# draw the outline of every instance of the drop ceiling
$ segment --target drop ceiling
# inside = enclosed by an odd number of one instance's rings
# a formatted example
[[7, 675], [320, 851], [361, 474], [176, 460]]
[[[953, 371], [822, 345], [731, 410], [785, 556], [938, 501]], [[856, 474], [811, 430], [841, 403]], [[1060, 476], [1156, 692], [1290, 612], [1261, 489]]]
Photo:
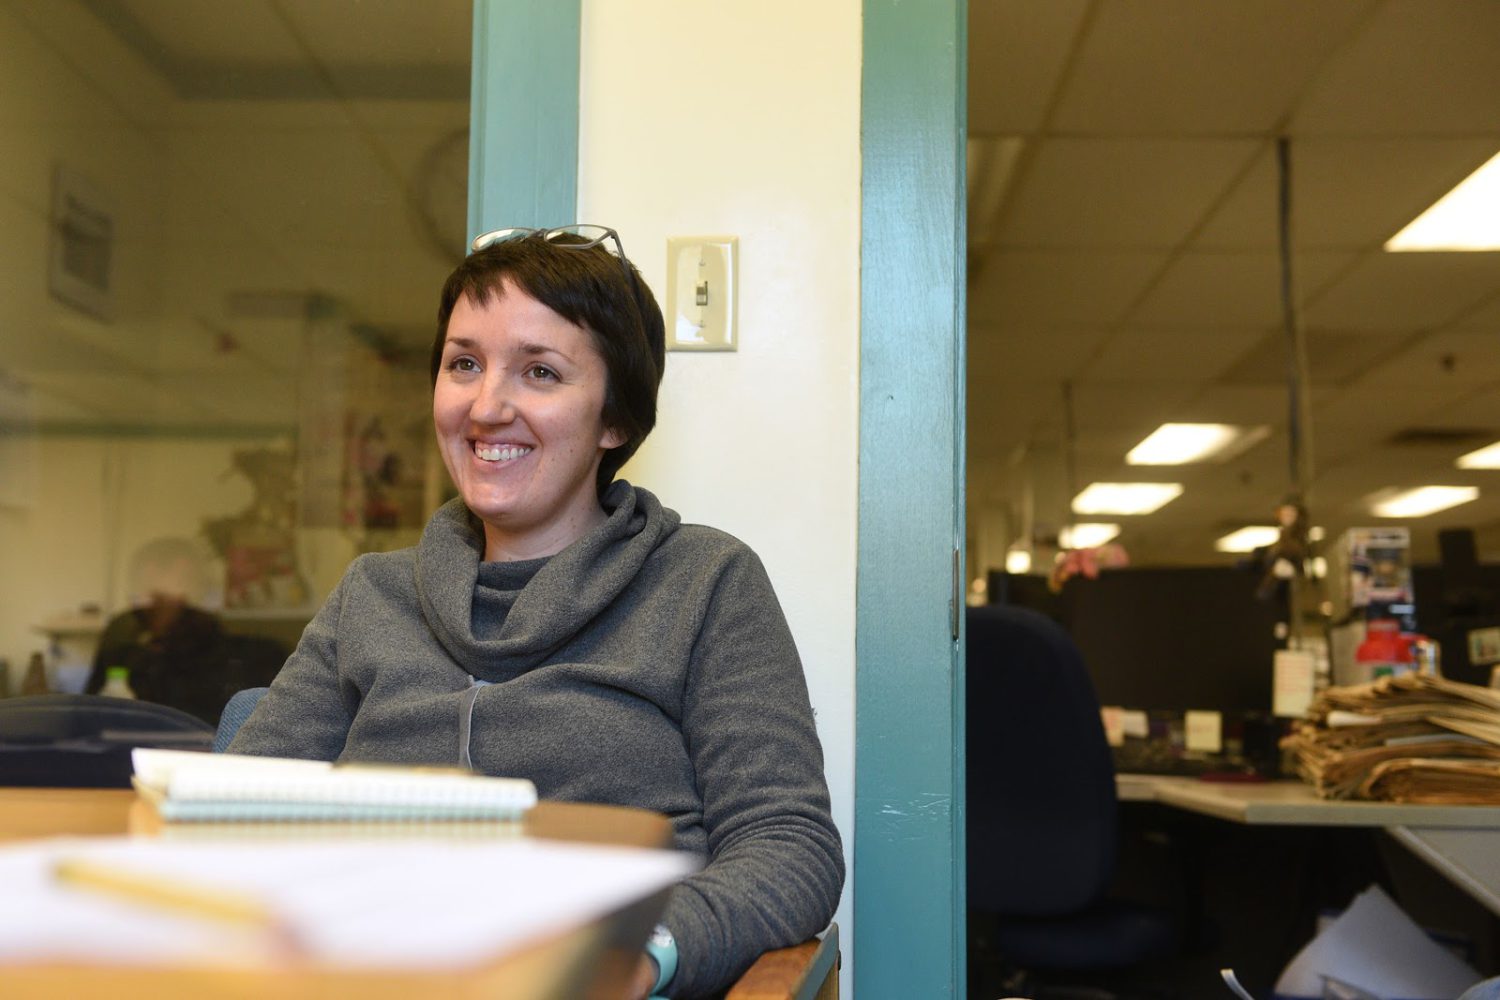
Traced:
[[[1222, 563], [1212, 540], [1245, 524], [1266, 523], [1290, 485], [1285, 341], [1279, 283], [1276, 138], [1290, 139], [1294, 285], [1309, 358], [1314, 477], [1309, 491], [1313, 520], [1332, 532], [1371, 522], [1364, 498], [1380, 488], [1435, 483], [1480, 486], [1481, 500], [1411, 523], [1419, 558], [1434, 558], [1439, 527], [1474, 527], [1484, 555], [1500, 559], [1500, 472], [1455, 469], [1452, 460], [1473, 447], [1450, 434], [1397, 435], [1411, 431], [1461, 431], [1500, 440], [1500, 254], [1387, 254], [1380, 244], [1500, 148], [1500, 4], [1434, 0], [971, 0], [969, 42], [970, 217], [968, 447], [971, 520], [1017, 510], [1026, 485], [1027, 450], [1072, 451], [1073, 484], [1134, 478], [1181, 481], [1185, 495], [1151, 516], [1124, 519], [1121, 540], [1138, 564]], [[1167, 420], [1268, 424], [1272, 435], [1232, 463], [1134, 470], [1123, 462], [1125, 451]]]

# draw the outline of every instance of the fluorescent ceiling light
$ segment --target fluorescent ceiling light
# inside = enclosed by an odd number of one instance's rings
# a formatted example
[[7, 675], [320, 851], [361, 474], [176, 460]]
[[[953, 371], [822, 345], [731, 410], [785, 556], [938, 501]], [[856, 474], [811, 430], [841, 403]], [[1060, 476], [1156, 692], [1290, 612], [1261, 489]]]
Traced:
[[1020, 575], [1028, 573], [1031, 568], [1032, 560], [1029, 552], [1021, 549], [1014, 549], [1007, 552], [1005, 563], [1006, 571], [1012, 574]]
[[1485, 447], [1459, 457], [1455, 463], [1459, 468], [1480, 469], [1500, 469], [1500, 442], [1496, 442]]
[[1061, 528], [1059, 540], [1061, 547], [1069, 549], [1092, 548], [1105, 544], [1119, 535], [1122, 528], [1117, 524], [1103, 523], [1079, 523]]
[[1500, 251], [1500, 180], [1500, 154], [1496, 154], [1394, 236], [1383, 247], [1390, 252], [1419, 251]]
[[1217, 551], [1229, 553], [1245, 553], [1273, 545], [1280, 538], [1280, 532], [1277, 527], [1266, 525], [1254, 525], [1245, 527], [1217, 539], [1214, 546]]
[[1387, 491], [1378, 495], [1371, 506], [1372, 513], [1379, 517], [1402, 518], [1412, 518], [1421, 517], [1477, 499], [1480, 489], [1472, 486], [1447, 486], [1429, 485], [1406, 491]]
[[1087, 515], [1137, 515], [1150, 514], [1183, 493], [1183, 485], [1176, 483], [1092, 483], [1072, 500], [1072, 510], [1076, 513]]
[[1133, 465], [1177, 465], [1204, 461], [1210, 458], [1226, 459], [1266, 436], [1269, 427], [1242, 427], [1233, 425], [1209, 423], [1165, 423], [1126, 454], [1126, 461]]

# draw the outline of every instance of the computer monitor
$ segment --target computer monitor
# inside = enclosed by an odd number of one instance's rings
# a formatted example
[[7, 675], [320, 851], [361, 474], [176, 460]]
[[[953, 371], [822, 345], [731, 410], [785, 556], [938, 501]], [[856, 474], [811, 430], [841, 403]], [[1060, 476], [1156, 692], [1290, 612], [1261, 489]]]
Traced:
[[1080, 647], [1102, 704], [1156, 710], [1212, 709], [1229, 714], [1270, 711], [1277, 606], [1254, 596], [1260, 576], [1244, 569], [1210, 567], [1124, 568], [1102, 572], [1097, 579], [1071, 578], [1058, 596], [1049, 593], [1042, 578], [999, 574], [990, 581], [992, 598], [1033, 608], [1060, 620]]

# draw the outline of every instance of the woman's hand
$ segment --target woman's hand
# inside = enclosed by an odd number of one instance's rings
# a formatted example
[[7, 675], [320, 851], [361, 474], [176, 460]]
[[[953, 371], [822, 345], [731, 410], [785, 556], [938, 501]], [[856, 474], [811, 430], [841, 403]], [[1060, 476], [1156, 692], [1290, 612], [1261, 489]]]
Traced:
[[650, 957], [643, 953], [640, 957], [631, 978], [630, 985], [625, 995], [626, 1000], [646, 1000], [651, 994], [652, 988], [655, 984], [658, 973], [657, 965]]

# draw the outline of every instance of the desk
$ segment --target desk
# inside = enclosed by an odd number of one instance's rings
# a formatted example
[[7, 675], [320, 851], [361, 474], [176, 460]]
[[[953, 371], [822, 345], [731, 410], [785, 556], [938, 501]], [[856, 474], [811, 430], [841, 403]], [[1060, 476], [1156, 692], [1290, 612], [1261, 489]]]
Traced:
[[1259, 783], [1210, 782], [1188, 777], [1122, 774], [1117, 775], [1117, 796], [1123, 801], [1157, 802], [1177, 809], [1250, 825], [1379, 827], [1494, 913], [1500, 916], [1500, 807], [1428, 805], [1319, 799], [1308, 784], [1291, 779]]
[[[571, 1000], [576, 997], [617, 999], [640, 947], [666, 900], [663, 892], [585, 926], [545, 939], [476, 970], [427, 972], [366, 972], [299, 967], [240, 970], [179, 970], [52, 965], [0, 966], [0, 992], [9, 1000], [52, 1000], [57, 997], [109, 997], [115, 1000], [275, 997], [279, 1000], [329, 1000], [346, 997], [368, 1000], [403, 1000], [424, 995], [451, 998], [505, 997], [517, 1000]], [[0, 788], [0, 840], [18, 840], [58, 834], [120, 834], [130, 831], [135, 798], [130, 790]], [[522, 827], [528, 836], [662, 848], [671, 844], [670, 823], [655, 814], [628, 808], [545, 802], [538, 804]]]

